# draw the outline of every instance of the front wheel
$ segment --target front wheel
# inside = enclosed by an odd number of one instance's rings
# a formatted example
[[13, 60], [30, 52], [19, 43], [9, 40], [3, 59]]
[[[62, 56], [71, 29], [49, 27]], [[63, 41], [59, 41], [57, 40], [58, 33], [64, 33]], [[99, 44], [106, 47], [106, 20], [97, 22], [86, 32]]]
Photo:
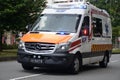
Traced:
[[25, 64], [22, 64], [23, 69], [26, 70], [31, 70], [35, 67], [32, 66], [29, 66]]
[[80, 60], [76, 55], [71, 66], [70, 67], [70, 72], [74, 74], [78, 74], [82, 67], [82, 60]]

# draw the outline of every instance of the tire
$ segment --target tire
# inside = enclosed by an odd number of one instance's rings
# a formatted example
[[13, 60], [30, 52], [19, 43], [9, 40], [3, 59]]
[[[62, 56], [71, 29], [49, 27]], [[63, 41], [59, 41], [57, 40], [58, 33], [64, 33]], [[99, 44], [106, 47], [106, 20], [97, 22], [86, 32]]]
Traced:
[[33, 66], [29, 66], [25, 64], [22, 64], [23, 69], [26, 70], [33, 70], [34, 67]]
[[99, 61], [99, 66], [103, 68], [106, 68], [108, 66], [108, 62], [109, 58], [107, 55], [104, 55], [104, 57], [102, 61], [100, 63]]
[[83, 60], [79, 59], [76, 55], [73, 60], [72, 65], [70, 67], [70, 72], [73, 74], [78, 74], [81, 69], [82, 65], [82, 61]]

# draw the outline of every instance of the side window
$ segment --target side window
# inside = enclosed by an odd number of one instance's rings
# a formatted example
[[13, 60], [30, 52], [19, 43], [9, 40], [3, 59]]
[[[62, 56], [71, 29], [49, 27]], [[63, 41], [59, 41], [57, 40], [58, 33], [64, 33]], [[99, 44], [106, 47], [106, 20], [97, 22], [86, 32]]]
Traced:
[[94, 37], [98, 37], [102, 36], [102, 19], [97, 18], [93, 18], [93, 35]]
[[85, 16], [81, 27], [80, 36], [88, 36], [89, 34], [89, 25], [90, 21], [89, 20], [89, 16]]

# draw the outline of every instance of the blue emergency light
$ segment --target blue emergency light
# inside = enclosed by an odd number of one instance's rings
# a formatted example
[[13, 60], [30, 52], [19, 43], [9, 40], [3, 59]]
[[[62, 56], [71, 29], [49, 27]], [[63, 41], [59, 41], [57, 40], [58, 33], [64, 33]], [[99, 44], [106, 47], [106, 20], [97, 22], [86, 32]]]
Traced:
[[74, 9], [87, 9], [87, 5], [75, 5], [70, 8]]
[[70, 33], [62, 31], [58, 32], [55, 34], [64, 35], [69, 35]]

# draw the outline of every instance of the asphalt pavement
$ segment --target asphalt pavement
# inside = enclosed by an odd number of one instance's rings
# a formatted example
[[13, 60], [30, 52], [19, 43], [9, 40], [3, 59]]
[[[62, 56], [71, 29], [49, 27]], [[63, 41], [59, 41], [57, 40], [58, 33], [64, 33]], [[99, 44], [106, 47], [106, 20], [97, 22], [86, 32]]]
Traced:
[[99, 65], [92, 65], [84, 66], [84, 67], [83, 71], [76, 75], [70, 74], [65, 71], [66, 70], [50, 69], [45, 69], [37, 68], [33, 70], [29, 71], [25, 71], [17, 61], [10, 61], [0, 62], [0, 80], [120, 80], [120, 54], [114, 54], [116, 55], [112, 55], [111, 60], [107, 68], [101, 68], [97, 66]]

